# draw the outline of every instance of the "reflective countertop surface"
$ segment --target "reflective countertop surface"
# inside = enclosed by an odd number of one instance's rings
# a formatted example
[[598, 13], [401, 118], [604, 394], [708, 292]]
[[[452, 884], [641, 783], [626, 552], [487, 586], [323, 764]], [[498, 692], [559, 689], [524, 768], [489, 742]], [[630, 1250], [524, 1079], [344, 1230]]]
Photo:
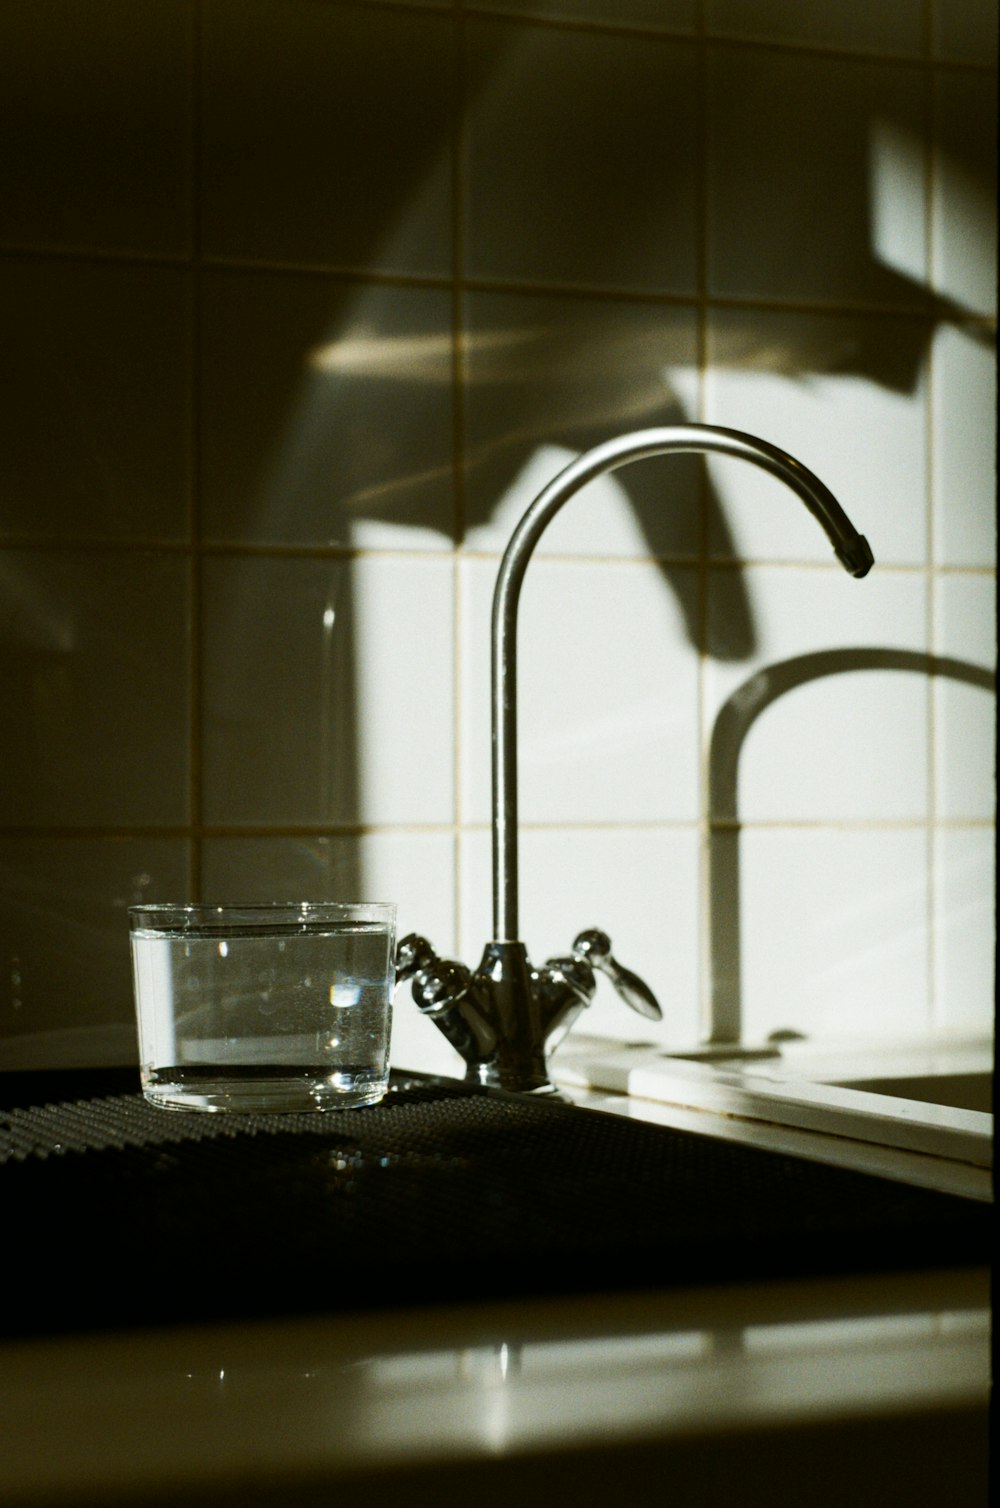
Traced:
[[602, 1460], [644, 1462], [662, 1487], [673, 1479], [696, 1502], [684, 1475], [721, 1442], [758, 1455], [762, 1444], [813, 1430], [834, 1438], [857, 1429], [908, 1446], [913, 1468], [935, 1427], [984, 1434], [989, 1362], [988, 1274], [975, 1269], [507, 1304], [350, 1315], [6, 1343], [0, 1352], [0, 1410], [4, 1421], [0, 1503], [60, 1504], [176, 1501], [191, 1491], [199, 1502], [305, 1501], [338, 1483], [366, 1483], [380, 1501], [423, 1502], [421, 1494], [457, 1471], [472, 1481], [501, 1462], [546, 1462], [568, 1484], [583, 1464], [599, 1472]]

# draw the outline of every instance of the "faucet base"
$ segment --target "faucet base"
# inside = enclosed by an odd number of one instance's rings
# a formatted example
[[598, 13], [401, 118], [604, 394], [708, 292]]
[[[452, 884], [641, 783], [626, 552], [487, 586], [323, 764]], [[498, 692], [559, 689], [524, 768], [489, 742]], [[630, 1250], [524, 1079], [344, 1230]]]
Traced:
[[493, 941], [487, 943], [472, 985], [489, 1004], [488, 1012], [493, 1031], [492, 1050], [487, 1060], [469, 1063], [466, 1079], [522, 1093], [556, 1093], [547, 1073], [544, 1047], [545, 1035], [538, 1003], [532, 984], [532, 973], [525, 946], [521, 941]]
[[646, 984], [612, 957], [609, 937], [595, 928], [579, 933], [569, 956], [549, 959], [540, 969], [531, 966], [524, 943], [495, 939], [487, 944], [475, 974], [463, 965], [439, 958], [426, 938], [411, 933], [399, 942], [396, 957], [396, 982], [411, 978], [414, 1003], [438, 1028], [466, 1063], [465, 1081], [469, 1086], [499, 1088], [509, 1092], [566, 1100], [566, 1096], [551, 1082], [547, 1069], [547, 1052], [557, 1046], [596, 993], [595, 968], [608, 976], [625, 1002], [647, 1017], [660, 1018], [660, 1009]]

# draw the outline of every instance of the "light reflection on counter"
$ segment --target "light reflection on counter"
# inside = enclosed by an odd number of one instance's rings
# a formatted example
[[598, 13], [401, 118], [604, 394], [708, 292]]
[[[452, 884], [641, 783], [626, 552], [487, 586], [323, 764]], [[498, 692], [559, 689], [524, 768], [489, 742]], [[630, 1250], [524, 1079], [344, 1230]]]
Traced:
[[753, 1445], [807, 1427], [907, 1429], [914, 1438], [914, 1472], [932, 1447], [933, 1421], [962, 1419], [967, 1431], [984, 1433], [990, 1382], [989, 1273], [970, 1270], [583, 1297], [559, 1301], [316, 1317], [312, 1319], [8, 1343], [0, 1349], [0, 1402], [6, 1434], [0, 1465], [0, 1506], [32, 1504], [61, 1508], [96, 1502], [165, 1503], [195, 1491], [200, 1503], [287, 1503], [293, 1484], [363, 1481], [399, 1506], [409, 1501], [401, 1483], [421, 1481], [415, 1504], [433, 1474], [543, 1458], [578, 1469], [585, 1484], [594, 1463], [637, 1450], [666, 1454], [715, 1451], [722, 1440]]

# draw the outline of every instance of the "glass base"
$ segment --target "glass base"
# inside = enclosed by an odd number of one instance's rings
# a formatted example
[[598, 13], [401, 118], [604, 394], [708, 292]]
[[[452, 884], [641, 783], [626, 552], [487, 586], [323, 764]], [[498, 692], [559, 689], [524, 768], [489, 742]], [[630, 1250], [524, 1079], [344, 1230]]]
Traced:
[[388, 1073], [370, 1069], [329, 1070], [254, 1066], [241, 1069], [228, 1065], [223, 1069], [203, 1065], [142, 1070], [141, 1078], [143, 1095], [150, 1103], [166, 1109], [191, 1111], [261, 1113], [302, 1113], [359, 1108], [382, 1100], [388, 1087]]

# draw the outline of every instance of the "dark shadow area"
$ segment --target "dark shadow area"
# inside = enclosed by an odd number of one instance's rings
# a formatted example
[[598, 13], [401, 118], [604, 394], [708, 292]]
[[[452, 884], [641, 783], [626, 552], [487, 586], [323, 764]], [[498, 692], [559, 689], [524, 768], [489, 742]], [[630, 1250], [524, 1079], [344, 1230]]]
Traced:
[[[988, 1204], [749, 1146], [542, 1099], [409, 1076], [363, 1112], [223, 1116], [158, 1109], [133, 1091], [7, 1110], [0, 1119], [0, 1199], [17, 1238], [8, 1255], [10, 1302], [0, 1312], [0, 1336], [21, 1337], [379, 1310], [391, 1292], [394, 1309], [662, 1290], [683, 1287], [983, 1266], [988, 1257], [993, 1211]], [[51, 1283], [51, 1255], [79, 1233], [73, 1283]], [[125, 1271], [142, 1271], [142, 1284], [122, 1283]]]
[[893, 648], [847, 648], [810, 653], [770, 665], [737, 689], [719, 711], [714, 724], [709, 748], [709, 875], [708, 880], [711, 1025], [709, 1040], [713, 1043], [740, 1043], [742, 1027], [741, 980], [740, 826], [738, 818], [738, 774], [741, 751], [754, 722], [781, 696], [811, 681], [838, 674], [874, 670], [890, 670], [947, 678], [991, 692], [995, 686], [994, 673], [964, 660]]

